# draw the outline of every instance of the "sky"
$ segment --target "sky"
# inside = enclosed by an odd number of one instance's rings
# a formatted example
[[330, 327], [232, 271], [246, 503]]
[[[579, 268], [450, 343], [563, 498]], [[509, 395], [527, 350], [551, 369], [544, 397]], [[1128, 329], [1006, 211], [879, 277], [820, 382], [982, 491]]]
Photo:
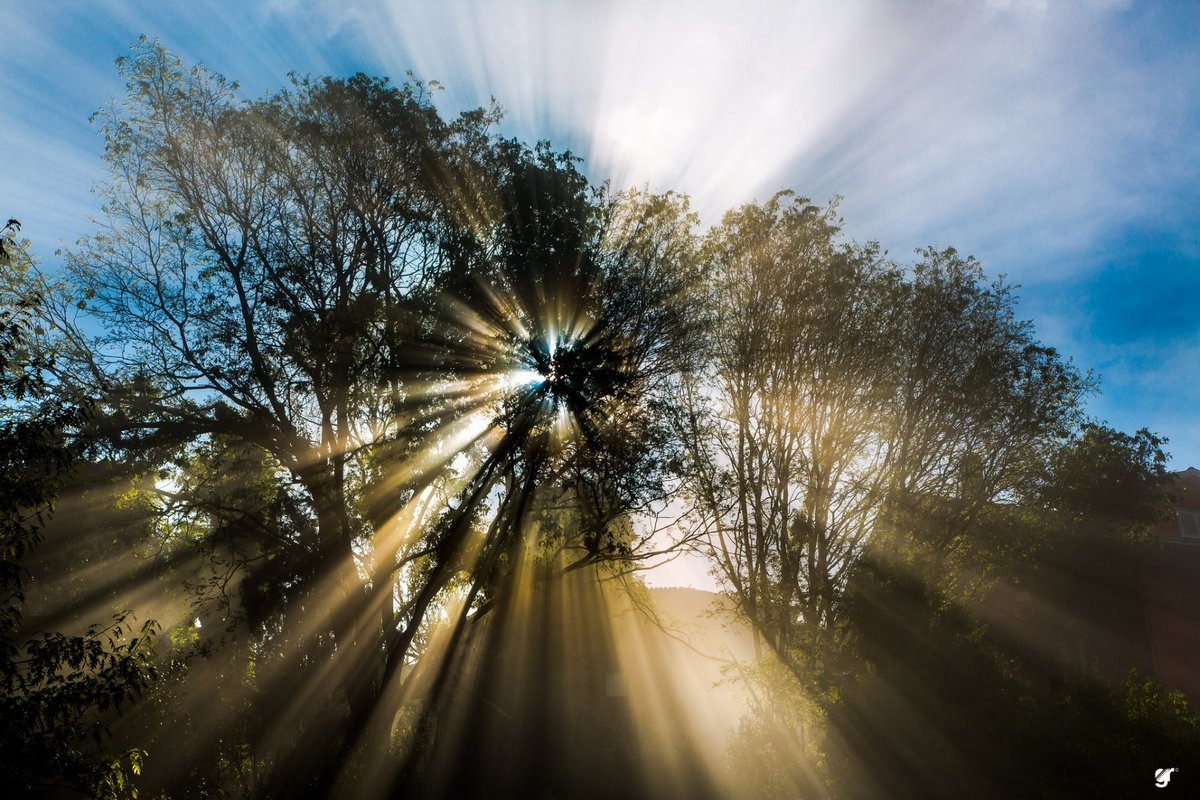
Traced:
[[1034, 321], [1041, 339], [1102, 377], [1102, 394], [1089, 400], [1088, 414], [1126, 431], [1145, 427], [1168, 437], [1173, 470], [1200, 462], [1200, 2], [1132, 0], [850, 0], [843, 2], [520, 0], [515, 2], [211, 1], [0, 0], [5, 39], [0, 54], [0, 214], [18, 218], [44, 267], [55, 268], [56, 249], [88, 233], [99, 203], [90, 188], [104, 179], [103, 145], [88, 116], [124, 93], [113, 63], [144, 32], [191, 63], [200, 62], [242, 85], [245, 96], [258, 97], [284, 86], [289, 72], [343, 76], [359, 71], [403, 80], [406, 72], [444, 84], [436, 103], [448, 115], [495, 100], [506, 109], [504, 133], [530, 141], [546, 139], [581, 156], [592, 179], [688, 193], [707, 222], [716, 222], [724, 210], [789, 188], [821, 202], [839, 195], [849, 237], [877, 241], [900, 263], [912, 263], [917, 246], [952, 246], [1021, 286], [1019, 315]]

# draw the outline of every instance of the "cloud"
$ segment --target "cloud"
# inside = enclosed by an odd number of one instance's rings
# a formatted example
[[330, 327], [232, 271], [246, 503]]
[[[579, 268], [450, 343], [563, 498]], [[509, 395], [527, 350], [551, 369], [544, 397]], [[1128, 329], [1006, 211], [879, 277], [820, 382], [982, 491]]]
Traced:
[[[119, 86], [104, 66], [144, 29], [191, 60], [201, 60], [262, 94], [283, 83], [286, 72], [376, 72], [399, 78], [410, 68], [449, 87], [440, 104], [454, 111], [498, 99], [510, 115], [505, 129], [525, 139], [549, 138], [583, 156], [594, 178], [687, 191], [710, 219], [733, 204], [764, 197], [786, 185], [818, 198], [845, 195], [843, 210], [859, 238], [879, 237], [897, 253], [931, 241], [951, 241], [990, 260], [1015, 261], [1014, 242], [1038, 241], [1044, 265], [1100, 242], [1113, 221], [1148, 212], [1147, 194], [1174, 192], [1178, 178], [1160, 166], [1175, 153], [1196, 157], [1191, 131], [1199, 103], [1180, 76], [1200, 73], [1196, 48], [1133, 47], [1121, 34], [1125, 4], [1110, 2], [976, 4], [959, 0], [907, 5], [859, 0], [841, 3], [710, 2], [442, 2], [272, 2], [251, 13], [224, 2], [193, 3], [186, 10], [133, 2], [107, 6], [100, 25], [62, 13], [49, 25], [18, 18], [24, 43], [8, 63], [54, 53], [50, 76], [30, 88], [42, 101], [62, 97], [63, 108], [40, 112], [39, 118], [65, 118], [88, 98], [116, 95]], [[81, 50], [72, 38], [94, 39], [97, 46]]]
[[547, 137], [585, 157], [593, 177], [688, 192], [710, 220], [729, 207], [789, 186], [820, 199], [838, 193], [855, 236], [880, 239], [899, 254], [931, 241], [952, 242], [1001, 265], [1027, 283], [1086, 266], [1077, 255], [1103, 245], [1113, 225], [1157, 211], [1151, 198], [1180, 192], [1184, 177], [1162, 168], [1167, 161], [1195, 161], [1194, 137], [1187, 136], [1200, 111], [1183, 75], [1200, 73], [1197, 49], [1163, 42], [1159, 29], [1171, 21], [1123, 2], [889, 3], [659, 2], [559, 3], [543, 0], [504, 3], [468, 2], [325, 5], [326, 13], [367, 62], [397, 77], [409, 68], [449, 86], [442, 105], [456, 110], [498, 99], [510, 114], [505, 128], [526, 140]]
[[[1175, 310], [1118, 331], [1089, 327], [1091, 319], [1117, 318], [1127, 304], [1156, 255], [1129, 235], [1142, 231], [1187, 255], [1169, 270], [1195, 269], [1195, 220], [1200, 208], [1200, 103], [1193, 77], [1200, 74], [1194, 7], [1172, 3], [936, 0], [924, 3], [849, 0], [840, 3], [694, 0], [565, 2], [546, 0], [416, 2], [412, 0], [276, 0], [250, 10], [234, 2], [155, 3], [139, 2], [32, 4], [8, 13], [0, 101], [7, 115], [0, 137], [8, 162], [0, 177], [0, 191], [30, 236], [51, 242], [87, 231], [82, 215], [96, 205], [85, 189], [101, 173], [100, 144], [85, 123], [89, 113], [122, 90], [111, 63], [142, 32], [158, 37], [189, 61], [201, 60], [258, 95], [281, 87], [288, 71], [345, 74], [358, 70], [401, 78], [408, 69], [447, 85], [438, 104], [452, 112], [488, 103], [493, 95], [509, 112], [503, 131], [527, 140], [546, 138], [583, 156], [592, 178], [688, 192], [710, 222], [730, 206], [789, 187], [820, 200], [839, 193], [851, 236], [876, 239], [902, 260], [919, 244], [951, 244], [1020, 282], [1042, 328], [1071, 345], [1082, 363], [1110, 358], [1110, 348], [1191, 336], [1181, 298], [1159, 293]], [[1127, 359], [1107, 362], [1110, 386], [1132, 380], [1154, 364]], [[1196, 352], [1185, 349], [1151, 358], [1179, 358], [1200, 374]]]

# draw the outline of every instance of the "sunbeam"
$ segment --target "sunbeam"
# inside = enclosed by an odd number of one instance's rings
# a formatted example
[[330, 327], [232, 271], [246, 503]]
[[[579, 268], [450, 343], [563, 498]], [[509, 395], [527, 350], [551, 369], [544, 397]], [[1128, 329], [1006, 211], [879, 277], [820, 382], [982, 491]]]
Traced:
[[[1095, 232], [1140, 201], [1108, 172], [1103, 146], [1161, 139], [1110, 130], [1121, 113], [1091, 113], [1078, 74], [1108, 66], [1084, 44], [1179, 16], [1118, 3], [994, 3], [905, 10], [868, 0], [840, 5], [556, 3], [271, 2], [239, 24], [222, 2], [163, 12], [119, 1], [104, 36], [141, 20], [227, 23], [229, 36], [185, 36], [224, 63], [248, 65], [249, 90], [146, 33], [116, 62], [117, 96], [91, 117], [104, 149], [89, 233], [48, 258], [16, 218], [0, 230], [0, 795], [52, 798], [649, 798], [1125, 796], [1189, 779], [1200, 740], [1193, 675], [1200, 473], [1168, 474], [1165, 438], [1145, 428], [1127, 434], [1089, 416], [1099, 383], [1022, 318], [1015, 285], [950, 246], [926, 246], [902, 262], [872, 238], [852, 239], [841, 212], [907, 247], [948, 229], [1023, 270], [1102, 238]], [[41, 94], [16, 80], [0, 90], [15, 106], [13, 176], [38, 184], [24, 164], [39, 135], [18, 111]], [[22, 11], [0, 61], [11, 67], [40, 47], [77, 66], [91, 61], [32, 31]], [[47, 119], [108, 84], [92, 75], [38, 107]], [[775, 184], [799, 169], [826, 204]], [[1145, 67], [1097, 99], [1146, 90]], [[12, 197], [39, 218], [52, 203], [38, 190]], [[1160, 36], [1163, 66], [1196, 49]], [[385, 65], [401, 82], [359, 70]]]

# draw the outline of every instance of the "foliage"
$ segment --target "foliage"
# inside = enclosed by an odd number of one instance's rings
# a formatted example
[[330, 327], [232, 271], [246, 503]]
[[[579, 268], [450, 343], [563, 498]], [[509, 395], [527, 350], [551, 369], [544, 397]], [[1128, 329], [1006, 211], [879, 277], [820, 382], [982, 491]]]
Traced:
[[1002, 282], [987, 284], [978, 263], [949, 250], [925, 250], [909, 275], [883, 257], [876, 247], [842, 243], [834, 206], [821, 209], [786, 193], [730, 213], [708, 236], [709, 286], [713, 309], [708, 370], [680, 396], [682, 434], [690, 449], [681, 477], [696, 506], [694, 521], [725, 582], [764, 641], [785, 662], [797, 667], [834, 649], [841, 634], [841, 597], [865, 542], [887, 539], [911, 553], [919, 541], [929, 562], [926, 574], [965, 576], [967, 563], [983, 569], [989, 548], [978, 545], [992, 518], [1014, 516], [1001, 510], [1033, 495], [1048, 454], [1070, 435], [1089, 381], [1033, 337], [1030, 325], [1015, 320], [1013, 288]]
[[0, 264], [7, 264], [11, 257], [10, 251], [14, 249], [14, 243], [15, 235], [21, 228], [19, 220], [9, 218], [4, 227], [0, 229]]
[[31, 308], [18, 306], [0, 314], [0, 401], [6, 409], [6, 420], [0, 428], [0, 565], [0, 715], [4, 722], [0, 735], [0, 778], [7, 790], [23, 796], [43, 796], [56, 788], [70, 788], [104, 798], [137, 796], [132, 779], [139, 773], [144, 752], [135, 748], [113, 758], [103, 750], [107, 711], [118, 710], [141, 695], [154, 677], [149, 644], [157, 628], [151, 620], [134, 630], [128, 613], [119, 613], [107, 624], [90, 625], [81, 636], [50, 632], [30, 634], [22, 627], [25, 562], [43, 538], [43, 529], [54, 507], [62, 477], [75, 455], [73, 446], [64, 440], [64, 430], [80, 426], [87, 409], [69, 406], [50, 397], [41, 371], [45, 364], [29, 356], [25, 345]]
[[[758, 693], [736, 743], [735, 781], [748, 795], [800, 792], [849, 796], [1068, 793], [1077, 789], [1050, 761], [1085, 771], [1149, 742], [1193, 742], [1196, 722], [1176, 698], [1137, 678], [1122, 692], [1053, 669], [978, 623], [975, 602], [1019, 565], [1069, 545], [1081, 525], [1118, 548], [1144, 533], [1164, 506], [1164, 440], [1144, 430], [1131, 436], [1082, 419], [1082, 401], [1096, 386], [1016, 316], [1016, 288], [951, 249], [924, 249], [907, 269], [872, 244], [845, 241], [834, 202], [822, 208], [789, 192], [733, 210], [703, 235], [685, 196], [593, 187], [571, 154], [498, 136], [496, 106], [443, 119], [420, 80], [296, 77], [275, 95], [247, 101], [233, 83], [143, 38], [118, 65], [127, 95], [96, 115], [110, 171], [98, 231], [69, 253], [62, 278], [36, 274], [6, 228], [3, 331], [0, 394], [13, 419], [3, 426], [3, 638], [11, 753], [105, 797], [131, 794], [144, 751], [98, 757], [103, 722], [151, 687], [150, 623], [137, 636], [124, 615], [75, 637], [48, 633], [18, 647], [23, 572], [72, 459], [87, 459], [86, 489], [107, 497], [115, 544], [153, 564], [138, 571], [139, 586], [157, 581], [177, 613], [157, 663], [165, 677], [122, 728], [124, 738], [165, 751], [173, 737], [211, 735], [196, 751], [168, 755], [154, 783], [179, 795], [327, 796], [356, 789], [364, 763], [399, 761], [374, 787], [384, 794], [412, 790], [428, 752], [391, 753], [392, 727], [407, 727], [424, 748], [438, 747], [437, 722], [465, 679], [507, 659], [491, 632], [520, 628], [523, 620], [496, 619], [524, 602], [520, 592], [597, 563], [620, 576], [656, 547], [655, 513], [687, 505], [681, 540], [709, 557], [766, 657], [741, 677]], [[1100, 724], [1115, 736], [1078, 751], [1052, 734]], [[55, 570], [87, 573], [84, 547], [45, 558]], [[1017, 776], [1003, 754], [1032, 767]], [[238, 722], [209, 731], [214, 716]]]
[[[489, 131], [500, 111], [481, 108], [445, 121], [431, 102], [431, 85], [355, 76], [345, 79], [294, 77], [288, 89], [259, 100], [243, 100], [236, 85], [201, 67], [188, 68], [157, 43], [142, 39], [119, 65], [127, 96], [96, 115], [111, 172], [98, 231], [67, 255], [65, 280], [34, 276], [3, 289], [47, 296], [36, 342], [60, 397], [97, 397], [90, 458], [126, 461], [141, 477], [136, 490], [159, 514], [153, 535], [177, 589], [189, 592], [197, 616], [220, 620], [230, 642], [255, 653], [258, 721], [244, 736], [288, 756], [274, 762], [277, 794], [326, 791], [388, 683], [420, 660], [442, 608], [461, 615], [497, 607], [534, 516], [557, 496], [580, 508], [571, 525], [541, 525], [542, 551], [569, 553], [568, 568], [639, 558], [649, 539], [629, 519], [665, 503], [674, 434], [665, 421], [666, 388], [695, 363], [696, 219], [681, 196], [592, 189], [571, 155], [503, 139]], [[328, 717], [304, 716], [280, 735], [276, 714], [296, 684], [330, 674], [317, 690]]]
[[[795, 793], [837, 796], [1052, 796], [1095, 790], [1115, 754], [1102, 746], [1064, 747], [1055, 714], [1074, 721], [1078, 741], [1089, 741], [1084, 720], [1103, 724], [1126, 744], [1125, 764], [1154, 756], [1133, 740], [1139, 730], [1159, 746], [1171, 730], [1187, 743], [1195, 739], [1194, 722], [1182, 699], [1131, 684], [1128, 695], [1021, 648], [979, 622], [979, 604], [991, 588], [1073, 551], [1128, 564], [1132, 542], [1147, 532], [1166, 506], [1163, 440], [1144, 430], [1131, 436], [1083, 419], [1081, 402], [1096, 386], [1016, 317], [1014, 287], [1002, 280], [989, 282], [976, 260], [930, 247], [907, 272], [883, 257], [875, 247], [841, 242], [836, 211], [785, 193], [731, 212], [707, 236], [704, 252], [710, 316], [705, 368], [678, 395], [677, 423], [686, 446], [680, 474], [704, 552], [764, 646], [763, 657], [747, 684], [770, 700], [756, 703], [734, 743], [735, 784], [749, 797]], [[1131, 704], [1137, 692], [1148, 693], [1156, 722], [1147, 727]]]
[[847, 612], [858, 635], [853, 653], [845, 655], [852, 668], [836, 679], [839, 701], [827, 706], [829, 736], [825, 746], [829, 797], [907, 796], [956, 797], [966, 794], [983, 797], [1126, 797], [1143, 792], [1156, 764], [1185, 760], [1200, 742], [1200, 725], [1182, 696], [1134, 672], [1120, 686], [1068, 669], [1038, 653], [1023, 651], [918, 579], [881, 560], [869, 559], [858, 567]]
[[772, 657], [765, 657], [752, 664], [735, 664], [725, 669], [730, 679], [741, 682], [747, 689], [749, 697], [746, 714], [740, 721], [731, 742], [726, 766], [728, 786], [736, 787], [738, 798], [809, 796], [826, 794], [825, 776], [824, 730], [827, 724], [821, 704], [813, 700], [813, 687], [801, 684], [795, 672]]
[[[983, 624], [986, 593], [963, 593], [963, 587], [977, 581], [983, 563], [991, 566], [991, 583], [1020, 581], [1021, 588], [1069, 613], [1070, 599], [1040, 588], [1045, 570], [1088, 576], [1111, 592], [1120, 588], [1113, 574], [1140, 559], [1144, 531], [1159, 515], [1164, 495], [1160, 440], [1143, 432], [1131, 437], [1089, 423], [1048, 457], [1037, 500], [993, 505], [979, 516], [960, 552], [967, 558], [946, 560], [934, 546], [944, 523], [936, 505], [908, 523], [914, 531], [926, 530], [904, 541], [886, 535], [872, 539], [847, 577], [842, 623], [847, 636], [841, 649], [827, 649], [822, 658], [793, 660], [792, 668], [804, 683], [776, 705], [814, 702], [819, 710], [803, 718], [824, 733], [815, 753], [794, 748], [790, 758], [781, 760], [763, 726], [770, 715], [755, 714], [757, 729], [744, 730], [738, 746], [759, 756], [758, 776], [786, 776], [794, 761], [809, 763], [819, 782], [812, 792], [829, 797], [920, 796], [925, 797], [1098, 796], [1125, 797], [1142, 791], [1157, 762], [1184, 762], [1200, 741], [1197, 718], [1182, 696], [1133, 671], [1116, 686], [1083, 664], [1062, 661], [1038, 647], [1039, 618], [1016, 618]], [[1100, 484], [1119, 496], [1120, 505], [1083, 499]]]
[[1131, 435], [1097, 423], [1087, 423], [1081, 432], [1057, 453], [1048, 465], [1050, 470], [1042, 495], [1047, 506], [1058, 509], [1076, 521], [1086, 519], [1094, 525], [1099, 522], [1107, 533], [1139, 539], [1148, 534], [1150, 527], [1171, 510], [1168, 482], [1172, 479], [1165, 469], [1166, 457], [1162, 449], [1167, 441], [1143, 428]]

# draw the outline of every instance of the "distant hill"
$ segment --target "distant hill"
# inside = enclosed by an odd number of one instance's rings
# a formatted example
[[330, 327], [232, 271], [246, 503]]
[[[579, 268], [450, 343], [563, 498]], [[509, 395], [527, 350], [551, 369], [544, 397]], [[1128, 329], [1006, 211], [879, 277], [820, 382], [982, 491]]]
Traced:
[[749, 627], [735, 616], [733, 601], [721, 594], [687, 587], [653, 587], [648, 590], [656, 612], [670, 634], [686, 640], [688, 644], [705, 654], [727, 659], [749, 660], [753, 658], [753, 646]]

